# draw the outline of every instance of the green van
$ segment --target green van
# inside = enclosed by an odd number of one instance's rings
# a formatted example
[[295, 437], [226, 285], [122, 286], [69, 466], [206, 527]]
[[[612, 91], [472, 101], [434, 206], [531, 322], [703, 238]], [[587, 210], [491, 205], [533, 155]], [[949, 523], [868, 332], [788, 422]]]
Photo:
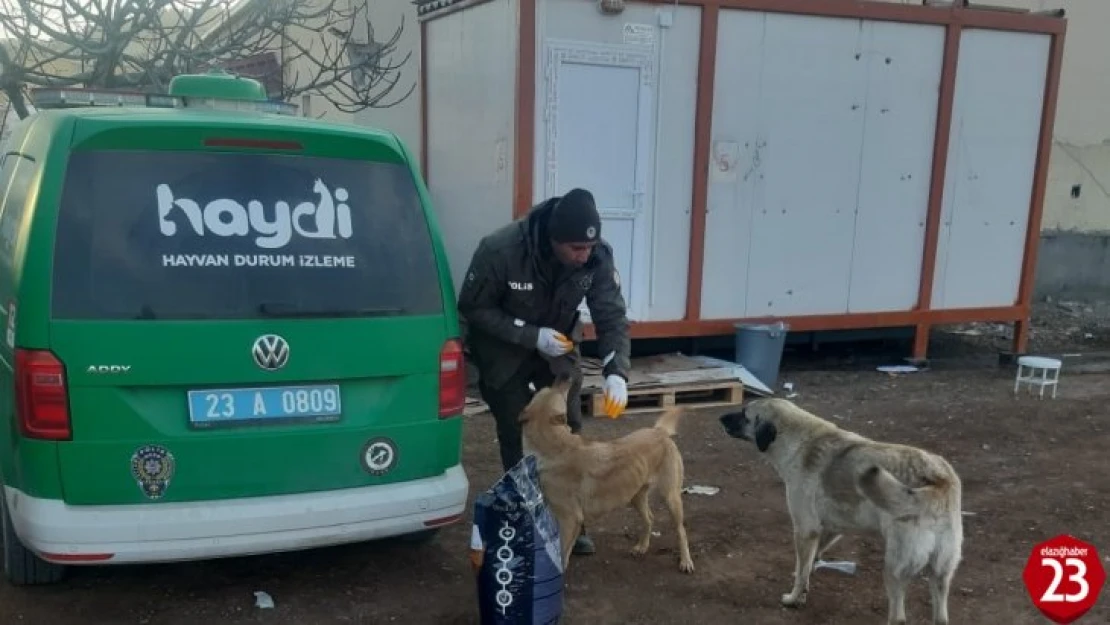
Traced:
[[461, 436], [466, 380], [451, 276], [428, 194], [405, 146], [391, 133], [291, 116], [278, 104], [268, 103], [257, 81], [214, 73], [176, 77], [165, 96], [50, 90], [38, 94], [39, 111], [18, 124], [0, 151], [0, 314], [6, 329], [0, 350], [0, 508], [5, 576], [14, 584], [55, 583], [69, 566], [203, 559], [284, 551], [396, 536], [423, 538], [461, 519], [470, 485], [461, 463]]

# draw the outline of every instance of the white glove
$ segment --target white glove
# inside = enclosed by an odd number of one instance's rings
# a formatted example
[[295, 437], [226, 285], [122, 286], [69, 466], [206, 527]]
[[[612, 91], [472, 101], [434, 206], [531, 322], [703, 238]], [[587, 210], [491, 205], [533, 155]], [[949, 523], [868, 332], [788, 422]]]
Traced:
[[623, 412], [627, 404], [628, 397], [626, 381], [620, 375], [610, 374], [605, 379], [603, 387], [604, 398], [603, 407], [606, 415], [611, 418], [615, 419]]
[[551, 357], [558, 357], [567, 353], [573, 349], [573, 342], [561, 333], [550, 328], [545, 327], [540, 329], [537, 342], [537, 349], [543, 353]]

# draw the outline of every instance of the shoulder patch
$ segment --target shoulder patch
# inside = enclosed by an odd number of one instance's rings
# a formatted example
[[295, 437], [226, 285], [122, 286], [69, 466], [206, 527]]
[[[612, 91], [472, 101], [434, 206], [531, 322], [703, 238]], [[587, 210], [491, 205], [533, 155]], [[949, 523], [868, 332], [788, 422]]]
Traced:
[[595, 246], [586, 264], [586, 268], [599, 269], [604, 269], [606, 265], [612, 266], [615, 265], [615, 255], [610, 245], [601, 237]]
[[583, 290], [589, 290], [592, 285], [594, 276], [593, 272], [588, 272], [579, 278], [578, 283], [579, 288]]
[[613, 279], [616, 286], [620, 287], [621, 284], [619, 271], [615, 268], [613, 270]]

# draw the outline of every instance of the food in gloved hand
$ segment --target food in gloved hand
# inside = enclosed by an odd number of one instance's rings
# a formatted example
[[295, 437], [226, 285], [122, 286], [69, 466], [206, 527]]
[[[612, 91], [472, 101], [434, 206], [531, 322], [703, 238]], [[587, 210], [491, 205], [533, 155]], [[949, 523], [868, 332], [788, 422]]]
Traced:
[[550, 328], [540, 328], [537, 341], [537, 348], [543, 353], [549, 356], [554, 357], [562, 356], [572, 350], [574, 346], [572, 341], [563, 334]]
[[628, 396], [627, 393], [627, 384], [623, 377], [613, 374], [606, 377], [603, 389], [604, 396], [603, 407], [605, 414], [610, 418], [614, 419], [621, 415], [627, 405]]

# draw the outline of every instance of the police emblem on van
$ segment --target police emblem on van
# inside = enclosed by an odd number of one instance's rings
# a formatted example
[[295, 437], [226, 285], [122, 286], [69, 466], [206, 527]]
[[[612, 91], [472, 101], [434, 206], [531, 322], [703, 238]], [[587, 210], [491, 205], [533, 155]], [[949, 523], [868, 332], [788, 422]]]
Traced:
[[288, 362], [290, 349], [286, 340], [278, 335], [268, 334], [256, 338], [252, 347], [252, 355], [256, 364], [262, 369], [272, 371], [280, 369]]
[[[285, 247], [291, 240], [294, 232], [303, 237], [318, 239], [350, 238], [352, 234], [351, 210], [347, 202], [349, 195], [347, 189], [338, 186], [333, 193], [319, 177], [311, 190], [320, 197], [318, 202], [302, 202], [291, 208], [289, 202], [279, 201], [275, 203], [273, 220], [266, 219], [262, 202], [252, 199], [244, 205], [234, 199], [214, 198], [202, 207], [201, 202], [190, 198], [176, 197], [169, 184], [157, 184], [156, 191], [160, 231], [165, 236], [176, 236], [178, 223], [170, 217], [176, 212], [182, 213], [191, 229], [200, 237], [208, 233], [221, 237], [246, 236], [255, 233], [254, 243], [261, 248], [273, 249]], [[306, 216], [312, 219], [306, 227], [303, 220]]]
[[163, 497], [175, 471], [175, 460], [173, 454], [164, 447], [157, 445], [144, 445], [133, 452], [131, 459], [131, 470], [132, 476], [145, 496], [150, 499], [159, 499]]

